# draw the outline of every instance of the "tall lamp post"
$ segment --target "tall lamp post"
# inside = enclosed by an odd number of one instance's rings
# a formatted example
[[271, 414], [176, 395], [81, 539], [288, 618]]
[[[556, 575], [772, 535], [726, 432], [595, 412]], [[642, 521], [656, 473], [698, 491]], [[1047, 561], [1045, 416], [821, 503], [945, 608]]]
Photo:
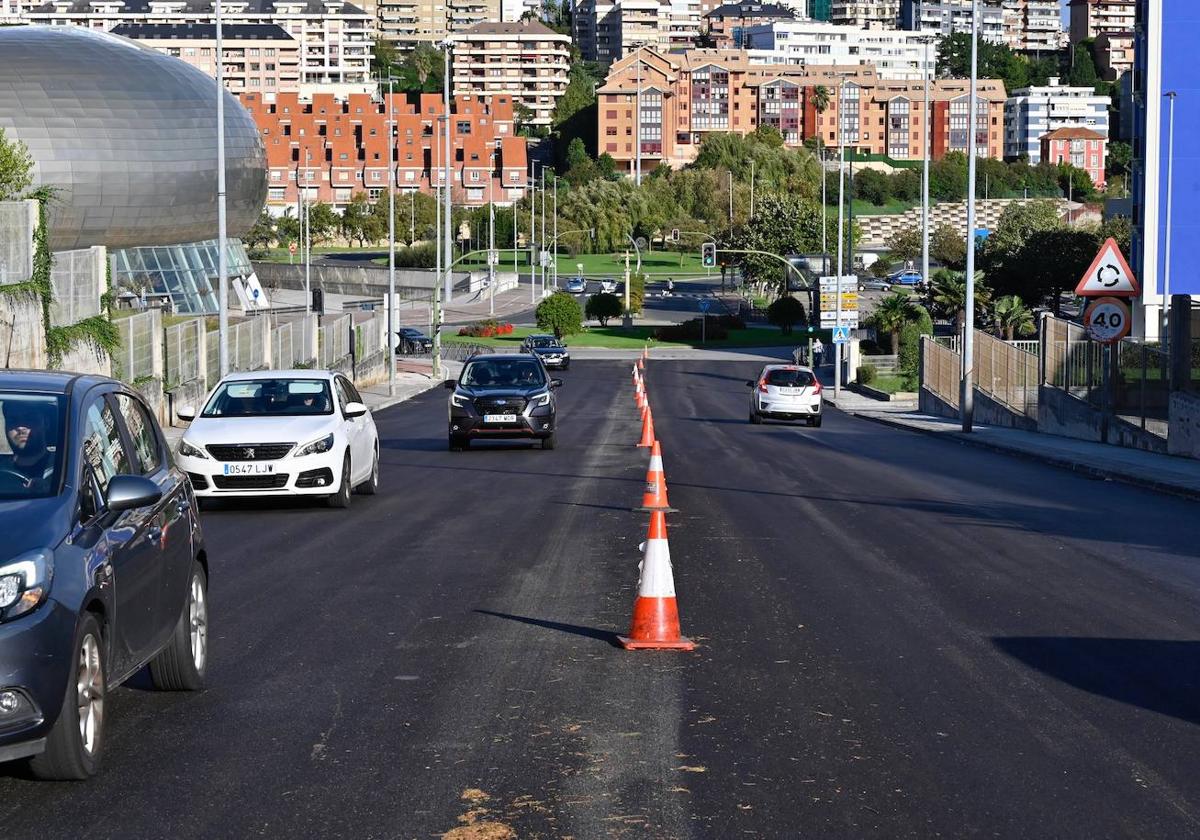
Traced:
[[445, 254], [444, 262], [446, 267], [444, 290], [445, 299], [448, 303], [452, 297], [452, 273], [450, 267], [453, 261], [452, 244], [452, 197], [451, 190], [452, 172], [451, 163], [452, 147], [451, 96], [450, 92], [451, 76], [451, 52], [454, 44], [450, 38], [440, 43], [443, 48], [444, 70], [443, 88], [445, 117], [446, 121], [444, 168], [444, 204], [445, 226], [443, 230]]
[[388, 396], [395, 396], [396, 380], [396, 354], [393, 344], [396, 340], [396, 325], [394, 321], [396, 312], [395, 265], [395, 180], [394, 147], [395, 140], [392, 78], [389, 68], [388, 81], [388, 95], [386, 100], [388, 140], [388, 205], [389, 209], [388, 230], [389, 249], [388, 270], [388, 301], [386, 322], [388, 337], [385, 345], [388, 350]]
[[977, 94], [979, 1], [972, 0], [972, 34], [970, 96], [968, 120], [968, 194], [966, 248], [965, 307], [960, 405], [962, 432], [972, 433], [973, 419], [973, 378], [975, 285], [976, 169], [978, 138], [978, 105]]
[[926, 36], [922, 39], [924, 44], [924, 84], [923, 139], [922, 216], [922, 281], [928, 284], [930, 280], [930, 245], [929, 214], [930, 204], [929, 195], [932, 117], [930, 107], [930, 91], [932, 71], [929, 59], [929, 49], [933, 40], [932, 36]]
[[1168, 116], [1168, 142], [1165, 226], [1164, 261], [1160, 337], [1160, 346], [1169, 351], [1174, 349], [1169, 347], [1170, 310], [1171, 306], [1170, 294], [1171, 262], [1173, 193], [1174, 135], [1174, 118], [1176, 91], [1168, 91], [1163, 95], [1168, 98], [1169, 105]]
[[[838, 228], [837, 265], [835, 284], [835, 325], [840, 328], [842, 324], [842, 278], [845, 272], [844, 261], [845, 237], [845, 209], [844, 202], [845, 180], [845, 145], [844, 132], [845, 118], [843, 104], [843, 97], [845, 78], [851, 74], [838, 72], [837, 135], [839, 150]], [[834, 383], [835, 399], [840, 396], [842, 373], [842, 344], [834, 342], [834, 358], [835, 362]]]
[[217, 152], [218, 269], [218, 289], [219, 367], [222, 378], [229, 373], [230, 367], [228, 337], [229, 330], [228, 309], [228, 278], [226, 200], [226, 173], [224, 119], [224, 89], [221, 0], [215, 0], [215, 29]]

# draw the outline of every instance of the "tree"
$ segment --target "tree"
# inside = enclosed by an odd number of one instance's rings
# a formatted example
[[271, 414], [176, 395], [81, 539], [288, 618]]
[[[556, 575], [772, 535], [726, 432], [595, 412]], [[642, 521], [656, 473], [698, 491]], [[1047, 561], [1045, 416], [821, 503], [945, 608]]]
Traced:
[[784, 139], [777, 128], [768, 124], [761, 124], [755, 130], [754, 134], [757, 141], [769, 148], [781, 148], [784, 144]]
[[881, 206], [887, 203], [891, 196], [890, 179], [880, 171], [870, 168], [865, 168], [855, 175], [853, 184], [854, 196], [877, 206]]
[[582, 310], [573, 296], [564, 292], [556, 292], [542, 301], [535, 310], [536, 323], [540, 329], [552, 331], [556, 338], [561, 339], [566, 335], [577, 333], [582, 330]]
[[1107, 145], [1106, 166], [1106, 175], [1111, 177], [1119, 173], [1128, 178], [1131, 171], [1132, 153], [1131, 144], [1120, 141], [1110, 140]]
[[443, 90], [444, 62], [444, 53], [427, 43], [419, 43], [404, 58], [396, 69], [398, 75], [395, 82], [395, 90], [410, 93], [437, 93]]
[[[727, 235], [725, 247], [741, 250], [757, 251], [784, 256], [790, 254], [816, 253], [820, 252], [822, 224], [828, 224], [824, 212], [817, 203], [786, 194], [769, 193], [758, 200], [755, 215], [748, 224]], [[754, 281], [782, 283], [784, 268], [778, 260], [756, 254], [747, 254], [739, 257], [744, 276]], [[831, 240], [835, 248], [837, 240], [836, 228]]]
[[893, 198], [903, 201], [918, 201], [922, 194], [922, 176], [912, 168], [901, 168], [893, 173], [889, 180], [889, 189]]
[[829, 106], [831, 99], [831, 95], [829, 89], [823, 85], [816, 85], [812, 91], [812, 102], [815, 109], [818, 113], [823, 113]]
[[[964, 272], [941, 269], [933, 274], [930, 296], [936, 310], [944, 317], [953, 318], [956, 332], [962, 333], [965, 322], [966, 298], [966, 282]], [[990, 302], [990, 291], [984, 282], [982, 271], [976, 271], [974, 297], [976, 310], [985, 310]]]
[[0, 201], [19, 199], [30, 187], [33, 181], [32, 177], [33, 161], [25, 144], [19, 140], [7, 140], [4, 129], [0, 126]]
[[905, 293], [897, 292], [883, 299], [873, 314], [869, 318], [868, 323], [878, 331], [889, 333], [891, 340], [890, 347], [893, 353], [898, 352], [900, 333], [904, 326], [918, 318], [918, 311], [916, 306]]
[[767, 319], [770, 324], [778, 326], [783, 334], [791, 334], [794, 324], [805, 322], [805, 312], [803, 304], [795, 298], [790, 296], [784, 296], [777, 299], [769, 305], [767, 312]]
[[623, 308], [623, 303], [616, 295], [602, 292], [591, 296], [586, 300], [585, 313], [587, 318], [599, 321], [601, 327], [606, 327], [609, 319], [622, 316]]
[[329, 204], [322, 202], [316, 202], [308, 207], [308, 226], [312, 242], [316, 244], [328, 239], [340, 228], [340, 217]]
[[1099, 80], [1097, 70], [1090, 45], [1086, 42], [1076, 44], [1072, 56], [1072, 63], [1068, 77], [1069, 85], [1081, 87], [1094, 88]]
[[568, 77], [568, 83], [553, 112], [552, 125], [557, 129], [580, 112], [595, 105], [595, 90], [599, 81], [591, 71], [589, 64], [580, 60], [577, 49], [572, 47], [572, 62]]
[[263, 210], [253, 226], [242, 238], [245, 245], [252, 251], [266, 249], [276, 238], [276, 226], [274, 221], [267, 211]]
[[886, 243], [888, 250], [894, 259], [905, 262], [918, 260], [923, 252], [923, 238], [920, 226], [914, 225], [895, 231]]
[[[348, 241], [357, 240], [361, 248], [367, 240], [375, 241], [378, 237], [371, 234], [377, 234], [378, 228], [374, 223], [375, 219], [365, 191], [359, 191], [354, 193], [350, 201], [344, 210], [339, 225], [342, 236]], [[379, 203], [387, 204], [387, 199], [381, 196]]]
[[930, 251], [931, 259], [947, 267], [958, 270], [965, 267], [966, 257], [966, 248], [965, 237], [948, 224], [944, 223], [933, 230], [930, 239]]
[[1001, 296], [996, 302], [994, 309], [994, 317], [998, 334], [1003, 338], [1010, 341], [1014, 339], [1016, 335], [1030, 335], [1036, 331], [1032, 310], [1016, 295]]

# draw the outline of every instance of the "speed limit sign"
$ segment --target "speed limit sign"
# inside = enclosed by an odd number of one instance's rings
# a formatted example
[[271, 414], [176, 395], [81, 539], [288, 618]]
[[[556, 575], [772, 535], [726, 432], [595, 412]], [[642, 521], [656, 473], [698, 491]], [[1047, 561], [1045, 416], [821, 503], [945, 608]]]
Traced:
[[1130, 311], [1128, 305], [1121, 299], [1114, 297], [1101, 297], [1093, 301], [1084, 311], [1084, 325], [1089, 336], [1094, 340], [1101, 343], [1114, 343], [1126, 336], [1130, 330]]

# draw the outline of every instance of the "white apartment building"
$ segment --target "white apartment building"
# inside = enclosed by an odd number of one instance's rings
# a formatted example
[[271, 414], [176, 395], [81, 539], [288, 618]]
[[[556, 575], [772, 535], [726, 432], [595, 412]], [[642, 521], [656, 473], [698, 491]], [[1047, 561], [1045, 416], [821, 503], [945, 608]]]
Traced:
[[541, 3], [537, 0], [501, 0], [501, 20], [505, 22], [519, 22], [525, 14], [530, 13], [537, 16], [541, 15]]
[[876, 69], [881, 79], [920, 80], [933, 77], [936, 66], [936, 46], [922, 43], [923, 34], [903, 30], [889, 29], [861, 29], [816, 21], [780, 21], [747, 28], [745, 33], [750, 61], [754, 63], [837, 66], [869, 65]]
[[863, 28], [896, 28], [899, 20], [899, 0], [832, 0], [830, 8], [830, 23]]
[[1003, 17], [1006, 35], [1005, 40], [1008, 46], [1014, 50], [1035, 52], [1040, 51], [1056, 51], [1066, 45], [1066, 33], [1063, 26], [1062, 9], [1058, 0], [1003, 0]]
[[557, 33], [538, 21], [480, 23], [454, 36], [455, 46], [452, 55], [452, 84], [455, 95], [490, 96], [503, 93], [510, 94], [516, 104], [524, 105], [534, 113], [532, 124], [550, 127], [555, 107], [569, 83], [571, 37]]
[[639, 46], [653, 47], [661, 52], [693, 48], [701, 30], [701, 0], [617, 0], [577, 0], [572, 18], [574, 40], [584, 59], [609, 64], [632, 52]]
[[[901, 0], [900, 25], [904, 29], [931, 33], [944, 36], [959, 32], [972, 32], [972, 0]], [[979, 29], [981, 38], [996, 43], [1006, 43], [1004, 11], [999, 0], [980, 0]]]
[[[222, 3], [222, 21], [229, 24], [275, 24], [300, 44], [300, 84], [308, 91], [358, 91], [369, 85], [373, 40], [373, 22], [370, 16], [356, 6], [333, 0], [230, 0]], [[203, 0], [53, 0], [23, 13], [23, 19], [29, 23], [60, 26], [79, 26], [107, 31], [121, 24], [166, 24], [215, 23], [213, 4]]]
[[1011, 92], [1004, 109], [1004, 156], [1012, 160], [1026, 154], [1031, 164], [1041, 163], [1041, 137], [1054, 130], [1067, 127], [1083, 127], [1091, 129], [1108, 138], [1109, 134], [1108, 108], [1111, 103], [1110, 97], [1096, 95], [1090, 87], [1073, 87], [1062, 85], [1058, 78], [1051, 78], [1047, 86], [1023, 88]]

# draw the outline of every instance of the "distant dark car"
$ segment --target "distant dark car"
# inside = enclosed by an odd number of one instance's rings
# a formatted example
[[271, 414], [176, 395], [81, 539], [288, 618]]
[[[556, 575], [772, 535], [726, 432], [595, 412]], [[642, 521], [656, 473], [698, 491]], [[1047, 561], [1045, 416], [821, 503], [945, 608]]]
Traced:
[[398, 354], [414, 355], [432, 352], [433, 340], [419, 330], [409, 327], [403, 327], [396, 330], [397, 340], [395, 349]]
[[485, 354], [472, 357], [465, 365], [458, 380], [445, 380], [445, 386], [453, 391], [449, 399], [449, 416], [448, 443], [452, 452], [468, 448], [473, 439], [522, 439], [539, 440], [543, 449], [553, 449], [556, 444], [556, 401], [554, 390], [562, 385], [562, 380], [549, 378], [543, 364], [534, 356], [523, 354]]
[[98, 771], [105, 745], [109, 691], [148, 664], [151, 682], [160, 689], [195, 690], [203, 686], [208, 661], [207, 558], [190, 483], [175, 464], [156, 420], [139, 395], [111, 378], [47, 372], [0, 372], [0, 409], [5, 433], [0, 445], [0, 720], [0, 762], [28, 758], [35, 776], [57, 779], [83, 779]]
[[553, 335], [548, 334], [542, 335], [535, 334], [526, 337], [522, 344], [522, 351], [537, 355], [547, 368], [569, 369], [570, 361], [569, 350]]

